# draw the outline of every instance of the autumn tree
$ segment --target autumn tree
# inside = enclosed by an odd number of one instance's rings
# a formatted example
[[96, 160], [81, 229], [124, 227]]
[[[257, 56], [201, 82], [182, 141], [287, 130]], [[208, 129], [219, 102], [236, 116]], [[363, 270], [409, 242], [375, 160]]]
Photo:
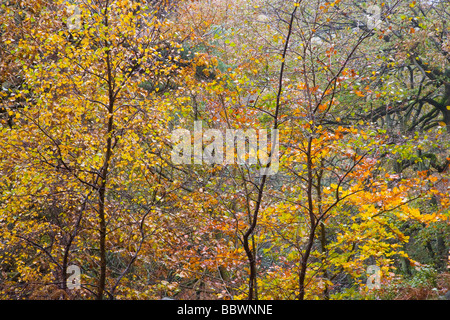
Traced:
[[[412, 249], [422, 247], [433, 256], [429, 261], [441, 263], [448, 226], [448, 156], [447, 31], [445, 2], [394, 1], [389, 3], [346, 0], [309, 2], [261, 0], [149, 1], [119, 0], [53, 1], [39, 0], [27, 5], [22, 1], [4, 1], [0, 8], [0, 174], [0, 298], [99, 299], [159, 299], [165, 295], [179, 299], [330, 299], [342, 297], [349, 285], [366, 294], [367, 265], [379, 266], [384, 284], [392, 282], [399, 266], [406, 272], [421, 259]], [[66, 285], [72, 264], [81, 267], [81, 290], [72, 290]], [[176, 131], [189, 146], [179, 152]], [[186, 161], [174, 161], [187, 151]]]
[[[330, 266], [334, 264], [329, 257], [330, 241], [335, 236], [328, 234], [326, 225], [332, 225], [344, 217], [342, 209], [368, 190], [392, 202], [379, 209], [379, 213], [394, 211], [401, 216], [388, 217], [394, 221], [401, 218], [403, 204], [405, 212], [409, 211], [407, 204], [417, 197], [425, 196], [425, 192], [411, 193], [410, 189], [421, 184], [418, 179], [412, 178], [401, 182], [387, 182], [390, 176], [382, 176], [378, 172], [387, 151], [393, 154], [400, 152], [394, 147], [386, 147], [391, 143], [389, 137], [368, 123], [354, 123], [342, 120], [354, 110], [349, 103], [352, 96], [367, 96], [356, 84], [362, 80], [359, 74], [358, 55], [363, 52], [374, 32], [374, 28], [357, 33], [349, 32], [333, 33], [328, 28], [328, 23], [340, 15], [331, 8], [340, 5], [339, 1], [333, 3], [301, 5], [297, 16], [288, 14], [287, 3], [273, 5], [273, 18], [280, 24], [271, 28], [276, 35], [281, 29], [288, 35], [292, 34], [291, 43], [284, 42], [285, 51], [281, 54], [280, 65], [291, 70], [288, 85], [268, 99], [257, 97], [258, 105], [262, 105], [271, 98], [275, 101], [274, 105], [280, 106], [280, 120], [285, 146], [283, 168], [286, 172], [277, 178], [282, 179], [283, 191], [292, 194], [293, 198], [282, 193], [270, 195], [282, 200], [278, 203], [271, 201], [259, 241], [268, 244], [271, 250], [266, 251], [281, 250], [275, 257], [284, 257], [290, 251], [285, 268], [278, 266], [267, 274], [272, 290], [280, 290], [280, 286], [291, 284], [287, 297], [304, 299], [308, 283], [312, 294], [318, 284], [313, 282], [316, 274], [323, 274], [319, 283], [327, 296], [330, 279], [335, 277]], [[374, 248], [369, 246], [375, 256], [404, 255], [400, 245], [385, 245]], [[398, 231], [393, 231], [390, 222], [378, 222], [383, 226], [385, 238], [398, 237], [401, 244], [405, 237]], [[348, 253], [340, 252], [340, 257], [345, 256], [353, 263], [352, 255], [367, 247], [355, 243], [355, 247], [347, 247]], [[367, 231], [362, 211], [354, 210], [352, 219], [360, 222], [355, 225]], [[405, 144], [398, 147], [402, 154], [407, 154], [412, 150]], [[261, 275], [260, 286], [266, 287], [265, 275]], [[292, 31], [290, 20], [294, 21], [299, 28]], [[285, 282], [279, 280], [280, 272], [287, 277]], [[283, 85], [283, 72], [276, 74]], [[419, 215], [411, 215], [411, 219], [419, 219]], [[271, 236], [263, 235], [269, 229]], [[384, 241], [382, 236], [375, 245]], [[280, 219], [279, 212], [285, 213]], [[285, 39], [281, 31], [280, 39]], [[297, 285], [292, 283], [297, 277]]]
[[[135, 1], [106, 1], [86, 1], [70, 7], [64, 2], [34, 2], [32, 7], [23, 8], [18, 2], [16, 7], [3, 5], [2, 12], [11, 24], [2, 25], [6, 31], [3, 42], [19, 60], [17, 70], [22, 80], [22, 86], [9, 89], [4, 107], [14, 120], [14, 126], [2, 126], [2, 156], [1, 170], [4, 177], [2, 181], [2, 253], [6, 269], [16, 269], [18, 274], [8, 279], [38, 285], [25, 294], [38, 294], [40, 290], [53, 282], [66, 291], [67, 266], [71, 261], [82, 265], [86, 282], [84, 289], [101, 299], [106, 295], [113, 299], [119, 282], [124, 280], [145, 245], [153, 246], [146, 241], [149, 235], [157, 233], [157, 221], [162, 214], [155, 208], [164, 198], [163, 186], [156, 177], [154, 152], [164, 147], [159, 137], [165, 129], [164, 117], [157, 117], [164, 102], [155, 90], [149, 93], [139, 86], [145, 81], [176, 76], [182, 68], [176, 60], [179, 43], [169, 27], [170, 21], [157, 13], [167, 9], [163, 2], [146, 5]], [[116, 271], [112, 265], [115, 256], [125, 260], [124, 265]], [[13, 20], [18, 13], [21, 17], [18, 28]], [[138, 192], [132, 187], [140, 184], [144, 187]], [[17, 28], [21, 33], [9, 32], [10, 28]], [[14, 249], [13, 256], [7, 253]], [[150, 215], [156, 219], [151, 223]]]

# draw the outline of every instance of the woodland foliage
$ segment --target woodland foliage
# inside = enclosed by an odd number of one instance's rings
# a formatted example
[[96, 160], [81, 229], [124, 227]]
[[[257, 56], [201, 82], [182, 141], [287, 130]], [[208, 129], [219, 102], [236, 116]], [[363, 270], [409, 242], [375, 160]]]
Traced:
[[[450, 289], [448, 273], [450, 241], [449, 210], [450, 56], [449, 1], [353, 1], [200, 0], [196, 1], [139, 0], [1, 0], [0, 13], [0, 299], [160, 299], [166, 296], [179, 299], [437, 299]], [[194, 121], [201, 121], [204, 129], [279, 131], [279, 167], [275, 175], [262, 175], [264, 164], [174, 164], [171, 158], [173, 129], [194, 130]], [[369, 265], [380, 268], [381, 287], [372, 290], [367, 286]], [[81, 289], [68, 288], [69, 268], [74, 265], [81, 269]], [[204, 139], [204, 148], [212, 141]]]

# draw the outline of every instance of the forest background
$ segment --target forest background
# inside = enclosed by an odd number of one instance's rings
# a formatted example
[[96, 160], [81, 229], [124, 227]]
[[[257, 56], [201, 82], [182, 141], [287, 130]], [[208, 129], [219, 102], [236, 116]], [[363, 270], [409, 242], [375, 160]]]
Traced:
[[[442, 299], [450, 290], [449, 256], [450, 72], [449, 1], [388, 1], [342, 0], [331, 1], [223, 0], [178, 1], [174, 0], [31, 0], [1, 0], [0, 13], [0, 299], [12, 299], [260, 299]], [[276, 174], [262, 173], [272, 162], [199, 163], [179, 164], [173, 163], [174, 129], [194, 130], [195, 121], [216, 132], [262, 130], [269, 135], [278, 130], [279, 143], [268, 143], [272, 153], [277, 152], [279, 161]], [[203, 137], [203, 147], [217, 148], [211, 137]], [[243, 138], [250, 145], [251, 135]]]

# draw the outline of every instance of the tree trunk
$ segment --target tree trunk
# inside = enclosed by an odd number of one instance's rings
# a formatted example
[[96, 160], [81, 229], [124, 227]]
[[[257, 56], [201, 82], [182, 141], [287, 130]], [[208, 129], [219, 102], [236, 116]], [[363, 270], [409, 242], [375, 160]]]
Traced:
[[304, 300], [305, 290], [305, 282], [307, 267], [307, 265], [311, 251], [313, 244], [314, 241], [315, 227], [311, 225], [311, 229], [306, 248], [301, 261], [301, 267], [299, 277], [299, 294], [298, 299], [300, 300]]
[[106, 216], [105, 207], [106, 191], [107, 179], [109, 164], [112, 154], [112, 141], [113, 121], [113, 117], [111, 113], [108, 121], [107, 138], [107, 142], [105, 158], [103, 167], [101, 173], [101, 179], [99, 191], [99, 205], [98, 209], [99, 221], [99, 234], [100, 256], [100, 274], [98, 288], [97, 299], [99, 300], [103, 299], [103, 294], [105, 289], [106, 279]]
[[443, 121], [446, 125], [447, 133], [450, 134], [450, 83], [446, 83], [445, 85], [444, 96], [441, 103], [443, 107], [442, 111], [443, 115]]
[[[324, 279], [328, 279], [328, 273], [326, 267], [326, 230], [325, 225], [322, 220], [320, 224], [320, 235], [321, 247], [322, 259], [323, 273], [323, 277]], [[329, 301], [329, 293], [328, 284], [325, 283], [324, 294], [324, 298]]]
[[[98, 208], [99, 224], [99, 235], [100, 257], [100, 274], [98, 284], [97, 300], [102, 300], [105, 289], [106, 281], [106, 269], [107, 265], [106, 258], [106, 218], [105, 205], [107, 181], [110, 163], [112, 156], [112, 140], [114, 120], [113, 114], [114, 110], [114, 102], [116, 96], [114, 92], [114, 81], [112, 73], [111, 56], [111, 52], [107, 48], [105, 60], [106, 59], [108, 94], [108, 98], [109, 102], [108, 107], [108, 119], [106, 133], [106, 148], [103, 166], [100, 171], [99, 198]], [[109, 2], [107, 0], [105, 7], [105, 26], [108, 26], [108, 6]], [[108, 47], [108, 41], [106, 41], [105, 46]]]

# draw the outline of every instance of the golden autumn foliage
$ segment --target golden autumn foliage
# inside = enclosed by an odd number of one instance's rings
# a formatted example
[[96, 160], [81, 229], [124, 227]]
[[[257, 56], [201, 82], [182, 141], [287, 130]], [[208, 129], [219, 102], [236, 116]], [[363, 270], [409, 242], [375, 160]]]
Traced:
[[[376, 28], [359, 27], [357, 11], [350, 11], [351, 1], [309, 3], [305, 1], [187, 1], [87, 0], [81, 1], [41, 0], [30, 3], [18, 0], [0, 3], [0, 299], [160, 299], [167, 296], [179, 299], [323, 299], [370, 298], [384, 291], [367, 289], [367, 266], [378, 266], [384, 288], [410, 276], [413, 268], [429, 264], [443, 272], [449, 245], [449, 111], [448, 67], [445, 63], [448, 37], [438, 32], [441, 20], [419, 16], [409, 19], [415, 6], [407, 1], [392, 9], [380, 2], [383, 24]], [[194, 130], [194, 121], [201, 121], [203, 128], [225, 133], [229, 130], [279, 132], [279, 143], [269, 142], [271, 153], [279, 147], [279, 163], [274, 176], [260, 173], [274, 161], [239, 164], [174, 163], [170, 157], [174, 142], [170, 134], [176, 129]], [[71, 288], [69, 266], [80, 267], [80, 288]], [[440, 49], [422, 39], [427, 31], [441, 44]], [[392, 29], [403, 36], [392, 46]], [[434, 47], [435, 57], [426, 55], [426, 47]], [[406, 85], [400, 73], [410, 73]], [[204, 138], [202, 147], [212, 142]]]

